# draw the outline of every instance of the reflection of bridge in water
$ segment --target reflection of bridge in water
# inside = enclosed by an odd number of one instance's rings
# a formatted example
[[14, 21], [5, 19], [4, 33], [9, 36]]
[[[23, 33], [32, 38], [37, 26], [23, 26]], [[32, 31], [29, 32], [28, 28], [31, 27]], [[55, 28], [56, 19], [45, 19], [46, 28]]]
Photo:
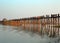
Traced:
[[33, 32], [38, 33], [42, 35], [46, 34], [47, 35], [50, 37], [59, 36], [60, 35], [59, 30], [60, 32], [59, 26], [60, 28], [60, 18], [59, 14], [55, 14], [51, 15], [51, 17], [48, 15], [45, 16], [47, 17], [43, 16], [37, 17], [25, 18], [19, 19], [7, 20], [5, 19], [1, 22], [5, 25], [16, 26], [20, 27], [24, 30], [30, 31]]

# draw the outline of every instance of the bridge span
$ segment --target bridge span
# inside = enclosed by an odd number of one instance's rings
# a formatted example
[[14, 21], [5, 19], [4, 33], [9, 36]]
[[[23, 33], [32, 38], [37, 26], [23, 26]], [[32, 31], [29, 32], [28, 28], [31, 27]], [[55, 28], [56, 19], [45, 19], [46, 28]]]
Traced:
[[2, 24], [5, 25], [13, 26], [22, 27], [23, 31], [24, 30], [35, 32], [40, 34], [43, 35], [45, 34], [49, 36], [49, 37], [60, 36], [60, 15], [58, 14], [51, 14], [51, 16], [48, 15], [44, 16], [31, 17], [27, 18], [18, 19], [6, 20], [8, 19], [3, 19]]

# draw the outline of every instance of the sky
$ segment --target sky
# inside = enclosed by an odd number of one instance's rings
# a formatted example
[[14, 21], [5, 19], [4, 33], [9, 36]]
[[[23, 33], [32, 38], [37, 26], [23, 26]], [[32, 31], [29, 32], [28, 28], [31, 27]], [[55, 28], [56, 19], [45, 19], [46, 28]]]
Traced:
[[26, 18], [36, 16], [47, 15], [56, 14], [60, 13], [60, 0], [0, 0], [0, 20], [2, 20], [4, 18], [11, 19], [15, 19]]

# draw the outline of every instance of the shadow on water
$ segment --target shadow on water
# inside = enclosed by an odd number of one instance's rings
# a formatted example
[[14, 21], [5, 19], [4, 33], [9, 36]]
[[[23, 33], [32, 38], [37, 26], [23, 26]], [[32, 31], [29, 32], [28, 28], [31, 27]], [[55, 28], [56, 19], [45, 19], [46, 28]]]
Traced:
[[[42, 40], [43, 39], [44, 39], [45, 36], [48, 37], [47, 35], [43, 35], [39, 33], [32, 32], [27, 30], [22, 30], [22, 27], [20, 31], [18, 30], [21, 28], [17, 28], [19, 29], [15, 29], [19, 32], [22, 31], [27, 34], [28, 34], [32, 37], [34, 37], [36, 35], [40, 36]], [[49, 37], [50, 41], [46, 43], [60, 43], [60, 36], [58, 37]]]
[[[49, 41], [45, 42], [48, 43], [60, 43], [60, 36], [58, 37], [49, 37], [46, 35], [41, 35], [41, 34], [37, 32], [36, 34], [36, 32], [32, 32], [33, 30], [32, 31], [28, 31], [28, 28], [25, 29], [27, 30], [23, 30], [23, 27], [19, 27], [7, 26], [4, 26], [0, 28], [3, 28], [4, 32], [5, 30], [9, 30], [12, 31], [17, 30], [14, 32], [18, 33], [22, 31], [22, 32], [31, 36], [32, 38], [36, 35], [40, 36], [42, 40], [43, 39], [47, 37], [49, 38]], [[47, 40], [48, 40], [48, 39], [47, 38]]]
[[[60, 37], [56, 38], [54, 38], [54, 40], [49, 42], [49, 43], [53, 43], [51, 42], [56, 43], [60, 43]], [[51, 40], [52, 40], [52, 39], [51, 38]]]

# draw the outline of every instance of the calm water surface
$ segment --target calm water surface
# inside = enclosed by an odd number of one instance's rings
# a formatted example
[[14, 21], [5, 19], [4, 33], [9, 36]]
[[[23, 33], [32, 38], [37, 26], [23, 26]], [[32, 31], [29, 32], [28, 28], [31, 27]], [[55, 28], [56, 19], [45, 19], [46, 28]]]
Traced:
[[20, 30], [21, 28], [19, 26], [19, 28], [11, 26], [6, 26], [0, 25], [0, 43], [60, 43], [60, 37], [54, 38], [49, 38], [49, 37], [45, 35], [46, 36], [41, 36], [37, 34], [30, 32], [22, 30]]

